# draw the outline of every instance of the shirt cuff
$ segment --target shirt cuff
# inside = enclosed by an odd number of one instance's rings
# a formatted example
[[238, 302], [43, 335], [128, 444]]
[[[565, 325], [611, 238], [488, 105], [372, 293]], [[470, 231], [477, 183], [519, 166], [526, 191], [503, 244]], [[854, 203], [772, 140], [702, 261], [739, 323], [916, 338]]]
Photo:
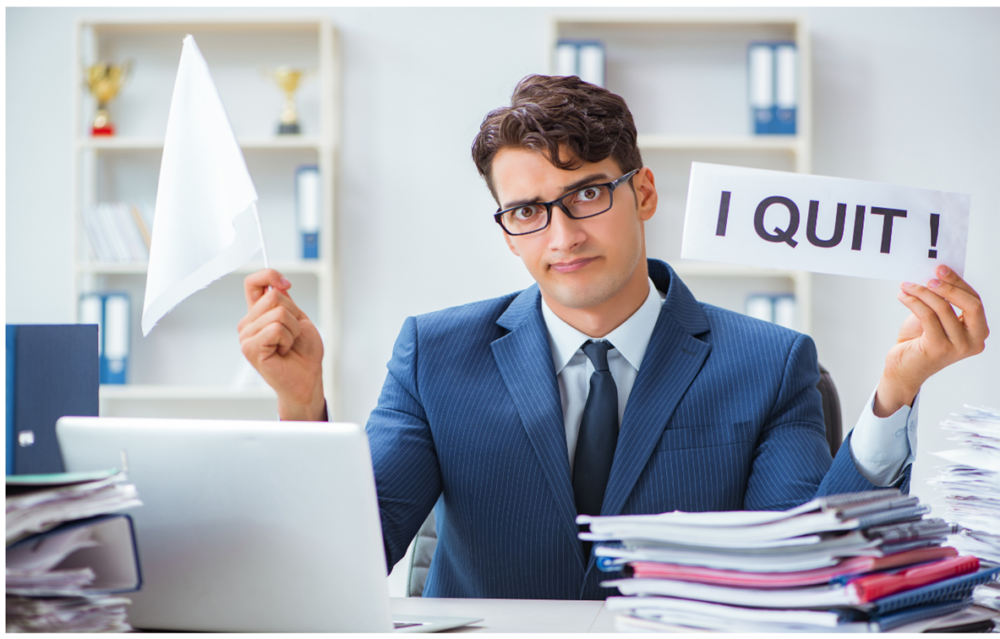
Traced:
[[875, 486], [886, 487], [895, 484], [900, 478], [902, 470], [914, 462], [917, 446], [917, 418], [920, 393], [914, 398], [912, 407], [904, 406], [888, 417], [880, 418], [874, 415], [874, 403], [877, 387], [869, 399], [853, 430], [850, 440], [850, 451], [859, 473]]

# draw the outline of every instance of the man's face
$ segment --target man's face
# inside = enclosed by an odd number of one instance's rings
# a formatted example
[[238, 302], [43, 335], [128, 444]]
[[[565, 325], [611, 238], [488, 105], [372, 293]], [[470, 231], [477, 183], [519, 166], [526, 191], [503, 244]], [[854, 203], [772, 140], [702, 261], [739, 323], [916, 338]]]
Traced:
[[[504, 234], [511, 251], [520, 257], [540, 288], [549, 306], [558, 313], [560, 306], [570, 309], [595, 309], [614, 304], [622, 297], [624, 290], [638, 287], [637, 278], [645, 285], [646, 268], [636, 269], [645, 259], [643, 223], [652, 217], [656, 207], [656, 194], [651, 171], [643, 168], [632, 179], [632, 186], [624, 182], [615, 190], [612, 209], [598, 216], [582, 219], [571, 219], [557, 206], [553, 206], [551, 222], [544, 230], [527, 235], [515, 236]], [[492, 163], [492, 176], [501, 210], [520, 204], [551, 201], [589, 184], [608, 183], [622, 176], [623, 172], [611, 157], [596, 163], [584, 163], [573, 171], [556, 168], [542, 153], [526, 149], [506, 148], [498, 152]]]

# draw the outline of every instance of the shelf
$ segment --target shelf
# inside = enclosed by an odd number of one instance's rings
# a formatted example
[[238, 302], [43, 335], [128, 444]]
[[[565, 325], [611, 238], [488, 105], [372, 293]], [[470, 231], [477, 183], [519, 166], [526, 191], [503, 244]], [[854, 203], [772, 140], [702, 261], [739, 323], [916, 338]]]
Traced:
[[[109, 151], [162, 151], [164, 142], [162, 138], [148, 137], [108, 137], [94, 137], [78, 139], [76, 144], [79, 150]], [[312, 136], [275, 136], [271, 137], [259, 137], [237, 139], [242, 150], [292, 150], [311, 149], [319, 152], [324, 147], [319, 137]]]
[[553, 20], [562, 28], [585, 27], [616, 28], [640, 30], [659, 29], [683, 29], [693, 27], [734, 27], [743, 28], [752, 27], [791, 28], [799, 26], [801, 20], [794, 16], [786, 16], [762, 17], [758, 15], [739, 15], [667, 16], [652, 14], [643, 17], [602, 14], [591, 15], [553, 16]]
[[249, 399], [272, 400], [276, 398], [275, 392], [270, 387], [256, 388], [237, 388], [225, 386], [186, 386], [164, 385], [138, 385], [125, 384], [121, 385], [101, 385], [99, 391], [100, 400], [244, 400]]
[[272, 32], [277, 31], [306, 32], [315, 31], [326, 23], [326, 19], [322, 17], [298, 19], [284, 19], [271, 16], [249, 17], [234, 19], [229, 15], [207, 16], [198, 16], [188, 20], [178, 20], [175, 14], [147, 15], [141, 17], [131, 16], [120, 17], [112, 16], [102, 16], [98, 18], [79, 20], [79, 26], [84, 28], [89, 27], [101, 36], [105, 35], [181, 31], [195, 29], [229, 32], [256, 31]]
[[[336, 32], [328, 16], [303, 15], [283, 18], [267, 15], [240, 16], [211, 12], [186, 14], [153, 12], [143, 14], [90, 16], [77, 20], [72, 86], [74, 131], [71, 143], [75, 192], [71, 221], [74, 237], [72, 306], [76, 320], [81, 292], [121, 290], [130, 295], [130, 379], [140, 383], [100, 388], [102, 412], [161, 417], [257, 418], [272, 415], [277, 396], [269, 387], [236, 388], [229, 384], [239, 353], [233, 351], [233, 329], [244, 305], [242, 278], [264, 267], [261, 254], [216, 283], [217, 287], [172, 310], [171, 321], [141, 339], [141, 317], [148, 262], [100, 262], [90, 244], [83, 211], [98, 202], [123, 202], [147, 205], [155, 200], [180, 46], [184, 34], [194, 35], [204, 55], [259, 196], [258, 208], [271, 265], [295, 284], [298, 302], [324, 335], [323, 382], [331, 415], [337, 415], [337, 368], [339, 330], [334, 249], [337, 243], [335, 218], [337, 153], [340, 128], [340, 64]], [[137, 71], [111, 109], [120, 135], [91, 137], [94, 101], [82, 77], [88, 64], [99, 60], [133, 60]], [[295, 171], [301, 165], [317, 165], [321, 173], [319, 260], [304, 260], [296, 216]], [[277, 135], [275, 127], [282, 93], [261, 78], [260, 69], [281, 63], [314, 72], [297, 94], [303, 135]]]
[[647, 134], [638, 134], [637, 143], [641, 151], [672, 150], [704, 150], [727, 151], [784, 151], [790, 153], [797, 153], [801, 151], [802, 144], [797, 136], [783, 135], [751, 136], [736, 137], [682, 136]]
[[[147, 263], [143, 262], [135, 263], [91, 263], [79, 263], [76, 268], [80, 274], [103, 275], [146, 275]], [[320, 276], [324, 273], [325, 267], [322, 261], [302, 261], [274, 262], [270, 266], [284, 274], [293, 275], [303, 274]], [[251, 262], [236, 269], [233, 273], [246, 274], [255, 272], [265, 267], [261, 262]]]

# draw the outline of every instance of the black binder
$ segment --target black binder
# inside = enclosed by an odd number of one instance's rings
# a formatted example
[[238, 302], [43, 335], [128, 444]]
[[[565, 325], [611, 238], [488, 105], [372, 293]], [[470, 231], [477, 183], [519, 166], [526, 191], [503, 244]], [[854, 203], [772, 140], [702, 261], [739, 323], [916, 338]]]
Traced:
[[62, 472], [64, 468], [55, 432], [56, 419], [63, 416], [97, 416], [99, 409], [99, 379], [98, 330], [96, 325], [7, 325], [7, 447], [7, 474], [38, 474]]

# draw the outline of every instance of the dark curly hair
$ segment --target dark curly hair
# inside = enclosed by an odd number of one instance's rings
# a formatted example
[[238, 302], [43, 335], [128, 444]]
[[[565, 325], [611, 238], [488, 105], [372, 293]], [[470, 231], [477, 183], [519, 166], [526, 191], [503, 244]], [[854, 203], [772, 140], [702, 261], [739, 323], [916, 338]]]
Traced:
[[[543, 152], [555, 167], [572, 170], [583, 162], [599, 162], [611, 156], [624, 173], [643, 166], [636, 140], [636, 128], [631, 114], [624, 100], [618, 95], [573, 76], [553, 76], [531, 75], [522, 79], [514, 89], [510, 106], [501, 107], [487, 114], [472, 145], [472, 156], [480, 174], [485, 180], [493, 196], [497, 199], [491, 173], [492, 163], [498, 151], [504, 148], [523, 148]], [[564, 158], [560, 147], [566, 148]]]

